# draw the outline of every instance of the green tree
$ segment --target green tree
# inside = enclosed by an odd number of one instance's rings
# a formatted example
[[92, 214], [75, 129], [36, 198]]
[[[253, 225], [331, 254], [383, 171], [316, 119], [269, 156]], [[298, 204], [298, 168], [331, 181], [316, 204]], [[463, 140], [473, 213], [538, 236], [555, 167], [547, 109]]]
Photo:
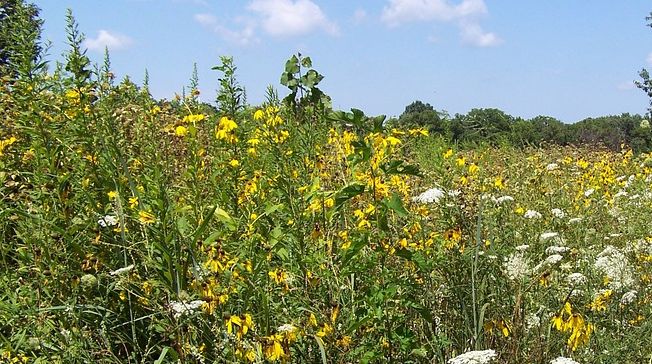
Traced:
[[399, 126], [405, 128], [427, 128], [431, 133], [446, 134], [446, 129], [445, 125], [440, 115], [430, 104], [417, 100], [406, 106], [405, 110], [399, 118], [398, 123]]
[[487, 142], [492, 143], [509, 140], [515, 118], [498, 109], [490, 108], [486, 109], [472, 109], [468, 114], [464, 115], [456, 114], [455, 118], [451, 121], [451, 129], [453, 134], [453, 138], [460, 141]]
[[40, 58], [42, 50], [40, 43], [41, 29], [43, 21], [38, 17], [40, 9], [35, 4], [28, 4], [21, 0], [0, 0], [0, 77], [17, 78], [20, 74], [31, 73], [36, 69], [32, 65]]

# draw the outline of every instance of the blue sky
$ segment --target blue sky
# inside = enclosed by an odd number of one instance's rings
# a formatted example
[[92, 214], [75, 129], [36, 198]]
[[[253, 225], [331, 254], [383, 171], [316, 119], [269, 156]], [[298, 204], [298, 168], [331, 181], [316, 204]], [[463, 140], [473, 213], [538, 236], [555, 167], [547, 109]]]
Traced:
[[449, 113], [466, 113], [472, 108], [495, 107], [515, 116], [529, 118], [539, 115], [553, 116], [565, 122], [573, 122], [589, 117], [624, 113], [645, 113], [647, 97], [632, 85], [642, 67], [652, 68], [652, 29], [645, 27], [645, 17], [652, 9], [648, 0], [595, 0], [590, 2], [567, 0], [526, 1], [520, 0], [391, 0], [362, 1], [341, 0], [42, 0], [36, 2], [45, 21], [43, 38], [52, 42], [49, 59], [60, 60], [65, 48], [65, 11], [70, 7], [87, 39], [88, 54], [94, 62], [101, 62], [105, 45], [109, 47], [113, 69], [119, 78], [129, 75], [139, 85], [148, 69], [152, 94], [158, 98], [171, 98], [189, 83], [193, 63], [197, 62], [202, 101], [213, 101], [220, 73], [211, 69], [222, 55], [234, 56], [239, 81], [246, 88], [249, 104], [263, 102], [266, 86], [272, 84], [285, 94], [279, 79], [287, 58], [297, 52], [310, 56], [316, 69], [326, 77], [320, 87], [332, 97], [334, 107], [339, 109], [360, 108], [369, 115], [399, 116], [410, 102], [419, 99]]

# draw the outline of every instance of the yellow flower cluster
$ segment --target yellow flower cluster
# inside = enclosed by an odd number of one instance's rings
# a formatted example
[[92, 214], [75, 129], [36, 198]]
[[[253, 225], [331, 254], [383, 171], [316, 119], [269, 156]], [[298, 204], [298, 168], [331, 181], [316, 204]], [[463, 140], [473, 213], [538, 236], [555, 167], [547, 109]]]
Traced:
[[596, 296], [593, 301], [589, 304], [589, 308], [593, 311], [605, 311], [607, 302], [608, 302], [613, 294], [613, 290], [606, 290], [596, 295]]
[[234, 131], [238, 127], [236, 123], [231, 119], [227, 117], [222, 117], [216, 126], [215, 133], [217, 139], [220, 140], [227, 142], [225, 143], [233, 144], [237, 143], [238, 139]]
[[587, 345], [590, 337], [595, 328], [592, 324], [586, 322], [580, 313], [572, 313], [572, 308], [570, 302], [567, 301], [561, 311], [553, 317], [553, 327], [561, 332], [571, 332], [567, 342], [568, 347], [574, 352], [580, 345]]
[[0, 141], [0, 156], [4, 156], [4, 149], [13, 144], [17, 141], [17, 138], [13, 136], [7, 139], [1, 140]]

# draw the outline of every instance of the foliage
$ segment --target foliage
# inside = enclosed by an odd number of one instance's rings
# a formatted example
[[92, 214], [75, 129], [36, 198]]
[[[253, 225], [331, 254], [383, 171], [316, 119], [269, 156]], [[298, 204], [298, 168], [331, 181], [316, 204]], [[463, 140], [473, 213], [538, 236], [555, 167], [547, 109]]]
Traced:
[[35, 5], [28, 3], [22, 0], [3, 0], [0, 4], [0, 78], [14, 78], [31, 63], [39, 61], [41, 56], [42, 48], [40, 44], [41, 28], [43, 22], [38, 17], [40, 9]]
[[[282, 80], [297, 93], [283, 103], [271, 86], [264, 106], [246, 106], [231, 58], [221, 58], [218, 107], [199, 103], [198, 75], [194, 69], [188, 94], [171, 101], [153, 99], [147, 88], [127, 79], [114, 83], [108, 54], [102, 66], [92, 68], [81, 47], [82, 36], [69, 16], [67, 64], [51, 73], [34, 72], [1, 89], [0, 176], [0, 357], [3, 362], [68, 363], [210, 363], [265, 362], [458, 363], [477, 356], [503, 363], [547, 363], [561, 355], [592, 363], [649, 362], [652, 352], [644, 339], [652, 331], [652, 238], [649, 233], [652, 155], [588, 147], [526, 147], [522, 149], [486, 144], [465, 151], [422, 128], [389, 128], [385, 116], [367, 116], [362, 110], [332, 111], [315, 87], [322, 77], [304, 57], [294, 55], [286, 65]], [[494, 109], [480, 109], [455, 119], [473, 139], [510, 140], [518, 125], [534, 131], [560, 125], [543, 117], [530, 124]], [[623, 125], [624, 135], [635, 135], [636, 116]], [[607, 122], [590, 120], [582, 128]]]

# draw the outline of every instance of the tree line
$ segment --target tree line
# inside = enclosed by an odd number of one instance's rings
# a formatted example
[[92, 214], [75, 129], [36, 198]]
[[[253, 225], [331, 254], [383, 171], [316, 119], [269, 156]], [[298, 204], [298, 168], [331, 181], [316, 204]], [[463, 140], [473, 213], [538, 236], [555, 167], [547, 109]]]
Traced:
[[422, 127], [428, 129], [431, 134], [440, 135], [454, 142], [472, 144], [482, 143], [497, 144], [509, 144], [517, 146], [538, 146], [544, 144], [569, 145], [594, 144], [618, 151], [624, 145], [638, 152], [652, 151], [652, 133], [649, 122], [641, 115], [626, 113], [585, 119], [573, 124], [566, 124], [553, 117], [540, 115], [530, 119], [512, 116], [497, 108], [481, 108], [473, 109], [465, 114], [456, 114], [452, 116], [443, 111], [439, 111], [429, 104], [417, 100], [408, 105], [400, 116], [389, 121], [391, 127], [407, 128]]

